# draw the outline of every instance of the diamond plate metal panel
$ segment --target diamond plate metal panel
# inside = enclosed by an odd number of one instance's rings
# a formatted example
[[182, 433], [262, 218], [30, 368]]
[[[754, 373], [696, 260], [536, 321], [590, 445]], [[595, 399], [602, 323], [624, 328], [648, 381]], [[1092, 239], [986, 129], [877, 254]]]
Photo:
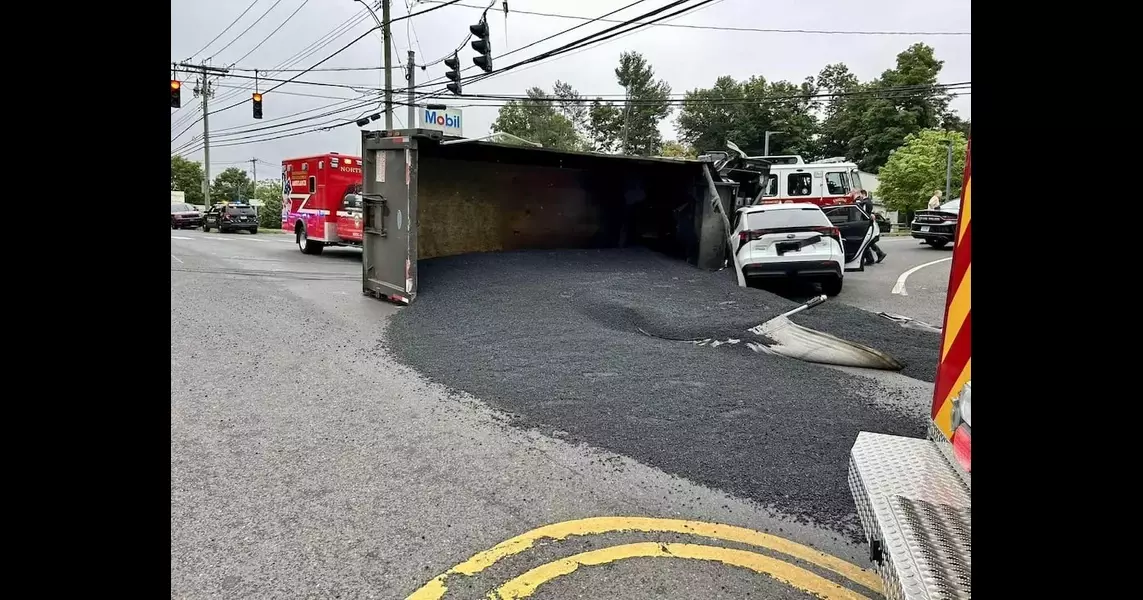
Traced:
[[969, 598], [971, 594], [970, 496], [968, 487], [934, 443], [927, 440], [860, 432], [852, 450], [848, 478], [860, 519], [871, 547], [880, 546], [882, 556], [874, 563], [886, 584], [886, 595], [889, 600], [928, 600]]

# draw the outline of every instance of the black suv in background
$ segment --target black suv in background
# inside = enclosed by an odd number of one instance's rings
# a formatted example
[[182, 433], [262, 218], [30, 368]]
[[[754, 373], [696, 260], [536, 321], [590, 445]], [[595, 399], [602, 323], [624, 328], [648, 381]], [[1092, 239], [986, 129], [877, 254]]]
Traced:
[[241, 230], [246, 230], [255, 235], [258, 229], [258, 220], [256, 212], [251, 206], [244, 204], [231, 204], [218, 204], [211, 206], [203, 216], [203, 231], [208, 232], [213, 228], [217, 228], [220, 232], [225, 233]]

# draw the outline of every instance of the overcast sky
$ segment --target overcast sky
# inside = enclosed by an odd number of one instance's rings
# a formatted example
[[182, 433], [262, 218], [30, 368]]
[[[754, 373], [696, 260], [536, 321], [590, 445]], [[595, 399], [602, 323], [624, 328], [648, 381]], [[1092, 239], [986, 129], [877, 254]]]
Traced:
[[[222, 67], [233, 65], [233, 75], [217, 81], [211, 111], [241, 102], [238, 106], [210, 115], [212, 177], [231, 165], [251, 170], [251, 158], [258, 158], [258, 179], [277, 178], [282, 158], [332, 151], [356, 155], [360, 148], [360, 129], [353, 124], [328, 131], [303, 132], [381, 110], [372, 95], [382, 86], [380, 32], [373, 33], [321, 65], [320, 69], [356, 67], [370, 70], [308, 72], [296, 79], [330, 85], [287, 84], [264, 96], [264, 119], [253, 120], [249, 103], [254, 68], [262, 72], [289, 66], [294, 71], [274, 72], [269, 77], [284, 80], [323, 59], [375, 25], [361, 3], [353, 0], [258, 0], [227, 32], [208, 44], [250, 6], [252, 0], [172, 0], [172, 63], [189, 59]], [[533, 85], [549, 89], [556, 79], [571, 83], [583, 96], [623, 97], [613, 72], [621, 51], [640, 51], [676, 94], [711, 85], [721, 74], [743, 79], [756, 74], [771, 80], [800, 81], [830, 63], [843, 62], [864, 82], [893, 67], [896, 54], [917, 41], [932, 45], [945, 64], [940, 78], [943, 83], [970, 81], [970, 35], [853, 35], [732, 31], [652, 26], [592, 47], [516, 69], [464, 87], [465, 94], [520, 94]], [[804, 0], [800, 2], [764, 2], [760, 0], [722, 0], [667, 21], [672, 24], [823, 31], [969, 32], [971, 17], [969, 0]], [[500, 55], [584, 22], [576, 19], [520, 14], [517, 10], [594, 18], [630, 3], [634, 0], [510, 0], [506, 19], [499, 0], [489, 15], [495, 67], [501, 67], [614, 25], [596, 22], [505, 57]], [[410, 46], [417, 54], [417, 64], [435, 61], [454, 50], [491, 0], [461, 0], [460, 4], [393, 24], [393, 64], [405, 64]], [[195, 160], [203, 160], [201, 104], [191, 93], [195, 77], [180, 74], [185, 85], [182, 110], [172, 110], [172, 148]], [[463, 107], [465, 137], [478, 137], [487, 134], [498, 107]], [[392, 18], [423, 10], [438, 5], [435, 1], [392, 0]], [[671, 0], [647, 0], [610, 18], [629, 18], [668, 4]], [[416, 71], [418, 84], [441, 78], [446, 68], [440, 63]], [[962, 117], [971, 118], [970, 95], [957, 97], [952, 104]], [[665, 139], [675, 139], [675, 111], [661, 126]], [[396, 127], [405, 126], [407, 107], [394, 106]], [[393, 88], [406, 86], [403, 70], [393, 69]], [[294, 64], [288, 64], [328, 40], [339, 28], [345, 32]], [[462, 66], [471, 66], [472, 49], [460, 50]], [[263, 91], [279, 82], [267, 82], [259, 84]], [[261, 142], [275, 135], [301, 134]], [[368, 128], [384, 128], [382, 119]], [[441, 82], [419, 92], [439, 89]]]

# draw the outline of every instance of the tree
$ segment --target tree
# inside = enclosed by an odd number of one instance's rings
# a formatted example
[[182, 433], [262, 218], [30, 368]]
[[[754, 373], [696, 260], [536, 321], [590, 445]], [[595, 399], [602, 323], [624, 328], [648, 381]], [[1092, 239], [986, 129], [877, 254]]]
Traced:
[[826, 155], [842, 155], [857, 162], [862, 169], [876, 173], [886, 162], [891, 151], [901, 145], [909, 134], [940, 126], [942, 122], [951, 121], [949, 106], [952, 97], [944, 90], [934, 89], [944, 62], [936, 59], [933, 48], [918, 42], [897, 55], [895, 68], [884, 71], [876, 80], [861, 85], [842, 64], [827, 66], [818, 76], [818, 86], [832, 93], [845, 94], [833, 98], [826, 107], [820, 139]]
[[671, 113], [669, 98], [672, 89], [664, 80], [654, 80], [654, 70], [639, 52], [624, 52], [620, 55], [619, 66], [614, 70], [619, 84], [625, 89], [626, 97], [623, 108], [620, 147], [624, 154], [643, 156], [657, 155], [662, 141], [658, 126], [661, 121]]
[[264, 180], [257, 183], [254, 198], [264, 203], [259, 212], [259, 227], [267, 229], [281, 229], [282, 191], [282, 182], [277, 180]]
[[880, 173], [877, 194], [889, 209], [908, 213], [924, 207], [935, 190], [945, 190], [947, 161], [947, 141], [951, 141], [953, 150], [953, 165], [950, 192], [953, 197], [959, 196], [963, 179], [967, 139], [961, 132], [948, 132], [936, 129], [926, 129], [907, 136], [904, 145], [892, 152]]
[[618, 108], [610, 103], [606, 103], [600, 98], [596, 98], [588, 109], [587, 128], [587, 133], [586, 137], [592, 150], [599, 152], [609, 153], [618, 149], [623, 123], [623, 112]]
[[180, 156], [172, 155], [171, 160], [171, 189], [184, 191], [187, 204], [203, 205], [203, 195], [202, 184], [204, 176], [201, 163], [188, 160]]
[[718, 78], [712, 88], [693, 90], [686, 93], [682, 110], [676, 122], [680, 138], [701, 151], [725, 149], [727, 140], [758, 155], [764, 151], [767, 131], [780, 133], [771, 136], [770, 154], [802, 154], [813, 156], [818, 152], [814, 138], [818, 125], [813, 112], [818, 105], [814, 97], [817, 88], [812, 77], [800, 84], [785, 81], [767, 82], [763, 77], [753, 77], [740, 83], [727, 75]]
[[216, 177], [211, 187], [211, 197], [212, 203], [249, 199], [253, 192], [253, 186], [246, 172], [242, 168], [232, 167], [225, 170]]
[[527, 90], [527, 99], [511, 101], [500, 108], [497, 118], [492, 125], [492, 131], [508, 133], [530, 141], [542, 144], [544, 147], [563, 150], [576, 150], [581, 148], [575, 126], [569, 118], [559, 112], [555, 102], [540, 88], [534, 87]]
[[694, 148], [673, 140], [663, 142], [660, 152], [660, 156], [678, 158], [688, 158], [692, 159], [697, 158], [697, 153]]

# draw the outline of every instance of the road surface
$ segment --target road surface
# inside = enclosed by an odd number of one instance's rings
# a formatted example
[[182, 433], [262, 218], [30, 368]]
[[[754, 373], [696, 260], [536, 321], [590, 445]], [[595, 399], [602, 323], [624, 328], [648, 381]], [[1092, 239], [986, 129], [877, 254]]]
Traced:
[[[842, 532], [791, 518], [613, 453], [520, 429], [478, 399], [435, 386], [394, 360], [384, 347], [385, 323], [399, 308], [360, 295], [360, 251], [329, 248], [323, 256], [303, 256], [285, 235], [208, 233], [173, 230], [171, 248], [172, 355], [172, 598], [484, 598], [491, 592], [518, 598], [878, 598], [879, 581], [867, 568], [866, 550]], [[885, 242], [889, 257], [883, 264], [848, 276], [840, 301], [939, 323], [947, 261], [909, 275], [905, 295], [890, 293], [903, 271], [944, 255], [906, 240]], [[914, 381], [872, 380], [854, 375], [853, 384], [908, 392], [902, 410], [923, 411], [931, 387]], [[792, 448], [771, 448], [745, 460], [778, 461]]]

